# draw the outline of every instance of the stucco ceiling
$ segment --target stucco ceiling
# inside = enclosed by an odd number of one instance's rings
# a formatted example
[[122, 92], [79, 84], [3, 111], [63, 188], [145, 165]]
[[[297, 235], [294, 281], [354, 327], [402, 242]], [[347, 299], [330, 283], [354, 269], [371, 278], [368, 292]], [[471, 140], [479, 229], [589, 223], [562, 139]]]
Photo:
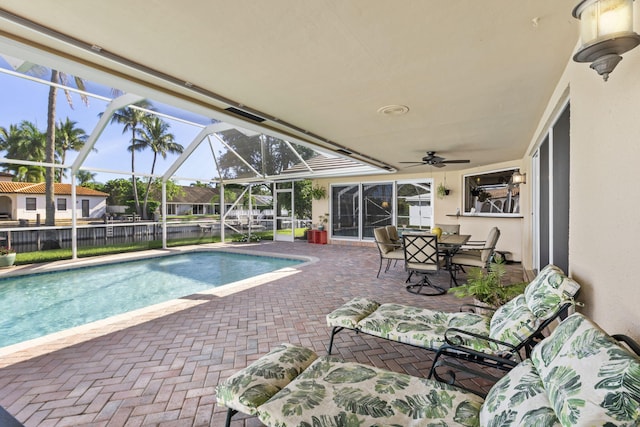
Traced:
[[[578, 40], [578, 23], [570, 14], [576, 0], [450, 0], [446, 1], [424, 0], [238, 0], [230, 1], [200, 0], [183, 1], [149, 0], [66, 0], [60, 3], [47, 0], [3, 0], [0, 9], [101, 49], [102, 56], [79, 52], [76, 47], [5, 20], [0, 28], [0, 36], [46, 47], [118, 74], [136, 77], [138, 83], [205, 100], [184, 86], [178, 86], [105, 58], [106, 52], [222, 96], [267, 116], [266, 126], [304, 136], [304, 132], [296, 132], [282, 126], [283, 121], [403, 170], [402, 161], [418, 160], [430, 149], [449, 159], [471, 159], [471, 164], [447, 165], [447, 171], [521, 158], [556, 84], [569, 60]], [[410, 112], [401, 116], [379, 114], [377, 110], [386, 105], [406, 105]]]

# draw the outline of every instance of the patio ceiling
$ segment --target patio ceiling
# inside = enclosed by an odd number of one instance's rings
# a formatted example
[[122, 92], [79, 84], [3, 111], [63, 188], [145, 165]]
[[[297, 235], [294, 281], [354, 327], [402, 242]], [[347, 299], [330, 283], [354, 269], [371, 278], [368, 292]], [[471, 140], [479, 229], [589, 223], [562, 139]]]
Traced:
[[[17, 44], [44, 51], [41, 58], [50, 66], [67, 65], [70, 60], [92, 68], [87, 78], [209, 117], [213, 115], [251, 130], [260, 130], [341, 153], [373, 165], [415, 172], [399, 162], [418, 160], [430, 149], [449, 159], [471, 159], [471, 164], [447, 165], [447, 171], [522, 158], [552, 92], [565, 67], [578, 40], [578, 23], [570, 16], [575, 0], [489, 0], [482, 2], [455, 0], [445, 2], [423, 1], [342, 0], [308, 1], [304, 0], [240, 1], [144, 2], [67, 0], [63, 10], [57, 3], [44, 0], [4, 0], [0, 9], [3, 14], [0, 48], [15, 49]], [[377, 113], [381, 106], [406, 105], [410, 110], [403, 115]], [[259, 117], [262, 123], [228, 111], [229, 106]], [[7, 13], [29, 20], [21, 23]]]

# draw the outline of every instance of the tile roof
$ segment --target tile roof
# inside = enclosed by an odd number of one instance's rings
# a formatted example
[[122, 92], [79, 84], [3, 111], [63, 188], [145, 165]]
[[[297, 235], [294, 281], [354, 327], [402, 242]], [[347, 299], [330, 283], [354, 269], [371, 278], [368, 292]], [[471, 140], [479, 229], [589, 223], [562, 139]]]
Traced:
[[[0, 181], [0, 194], [4, 193], [25, 194], [45, 194], [45, 182], [35, 183]], [[77, 186], [76, 189], [76, 194], [80, 196], [97, 196], [106, 197], [110, 194], [84, 187]], [[56, 183], [54, 185], [54, 193], [57, 195], [71, 195], [71, 190], [72, 188], [70, 184]]]
[[170, 203], [182, 203], [205, 204], [209, 204], [214, 196], [219, 194], [219, 190], [209, 187], [187, 186], [181, 186], [182, 190], [182, 194], [175, 195], [174, 197], [167, 201]]

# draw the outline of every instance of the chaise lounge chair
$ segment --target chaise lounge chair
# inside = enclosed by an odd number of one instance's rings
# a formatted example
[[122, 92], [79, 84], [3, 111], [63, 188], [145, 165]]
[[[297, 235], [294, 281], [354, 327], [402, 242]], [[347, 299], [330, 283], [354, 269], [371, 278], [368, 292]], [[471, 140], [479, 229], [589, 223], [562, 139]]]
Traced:
[[345, 329], [350, 329], [363, 333], [433, 351], [439, 351], [437, 358], [446, 355], [468, 360], [481, 365], [494, 367], [506, 371], [522, 360], [521, 351], [528, 357], [532, 348], [543, 336], [542, 332], [554, 319], [567, 312], [580, 288], [579, 284], [569, 278], [557, 266], [549, 265], [543, 269], [525, 289], [524, 293], [498, 308], [492, 316], [477, 314], [473, 312], [458, 312], [450, 313], [396, 304], [381, 304], [366, 298], [356, 298], [327, 315], [327, 323], [332, 329], [328, 352], [332, 352], [335, 334]]
[[[517, 365], [493, 386], [484, 398], [454, 386], [381, 369], [328, 356], [318, 357], [312, 350], [287, 344], [279, 346], [246, 368], [236, 373], [216, 387], [217, 404], [228, 407], [226, 425], [230, 426], [232, 416], [238, 412], [255, 415], [269, 427], [356, 426], [546, 426], [639, 425], [640, 419], [640, 347], [626, 336], [610, 336], [583, 315], [576, 313], [561, 323], [551, 335], [536, 346], [531, 358]], [[618, 343], [616, 339], [627, 344], [628, 348]]]

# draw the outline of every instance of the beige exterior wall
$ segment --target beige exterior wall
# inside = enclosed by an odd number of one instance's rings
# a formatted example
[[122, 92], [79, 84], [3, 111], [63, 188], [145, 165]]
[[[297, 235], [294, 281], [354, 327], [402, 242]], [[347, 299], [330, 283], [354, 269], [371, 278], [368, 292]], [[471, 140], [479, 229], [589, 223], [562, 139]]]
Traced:
[[[624, 333], [640, 341], [640, 282], [636, 255], [640, 233], [640, 187], [637, 182], [640, 165], [640, 47], [624, 54], [624, 58], [605, 83], [587, 64], [577, 64], [567, 57], [567, 67], [540, 121], [526, 153], [515, 162], [456, 172], [446, 171], [446, 180], [453, 193], [442, 200], [436, 199], [434, 207], [435, 221], [445, 223], [461, 222], [461, 231], [483, 239], [491, 225], [496, 225], [503, 231], [498, 248], [512, 252], [516, 260], [521, 259], [525, 268], [530, 268], [532, 263], [532, 207], [530, 189], [531, 155], [545, 135], [549, 126], [569, 99], [571, 103], [570, 205], [569, 274], [583, 286], [578, 299], [586, 305], [578, 310], [589, 316], [610, 333]], [[458, 218], [447, 216], [462, 207], [461, 190], [463, 174], [497, 169], [514, 165], [527, 173], [528, 183], [522, 187], [521, 206], [522, 219]], [[357, 181], [361, 182], [433, 177], [435, 187], [444, 177], [444, 171], [426, 171], [409, 175], [386, 175], [339, 180], [341, 182]], [[321, 213], [328, 212], [329, 199], [314, 203], [314, 219]], [[640, 28], [640, 6], [635, 4], [635, 27]], [[329, 180], [318, 181], [328, 187]]]
[[[479, 168], [475, 168], [459, 171], [430, 171], [431, 168], [425, 166], [422, 173], [380, 175], [344, 178], [335, 181], [325, 180], [316, 180], [313, 185], [318, 184], [327, 188], [327, 199], [313, 202], [313, 220], [314, 226], [318, 221], [319, 215], [329, 212], [330, 186], [332, 182], [337, 183], [360, 182], [384, 182], [411, 179], [428, 179], [433, 178], [435, 188], [446, 179], [446, 186], [451, 190], [450, 194], [442, 199], [436, 197], [433, 202], [434, 214], [434, 223], [451, 224], [460, 223], [461, 234], [470, 234], [473, 240], [485, 240], [491, 227], [496, 226], [500, 229], [501, 235], [497, 245], [497, 250], [511, 253], [510, 259], [517, 261], [522, 261], [523, 243], [523, 218], [510, 218], [471, 216], [455, 217], [456, 209], [463, 211], [463, 200], [462, 195], [463, 175], [509, 168], [522, 168], [522, 161], [516, 161], [496, 164]], [[524, 184], [521, 188], [521, 212], [528, 212], [528, 188]]]

